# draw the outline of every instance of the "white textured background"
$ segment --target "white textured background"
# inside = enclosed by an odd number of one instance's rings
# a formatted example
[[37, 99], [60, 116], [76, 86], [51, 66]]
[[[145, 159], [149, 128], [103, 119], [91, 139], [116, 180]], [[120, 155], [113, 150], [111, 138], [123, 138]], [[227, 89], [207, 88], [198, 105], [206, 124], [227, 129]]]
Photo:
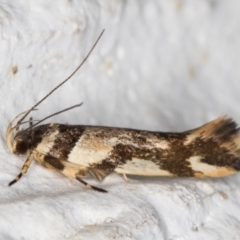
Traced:
[[128, 1], [106, 0], [96, 1], [92, 0], [22, 1], [0, 1], [0, 114], [1, 118], [0, 139], [0, 239], [165, 239], [169, 240], [240, 239], [240, 174], [222, 179], [136, 178], [131, 178], [127, 184], [120, 176], [112, 174], [101, 183], [89, 177], [88, 182], [109, 190], [108, 195], [86, 189], [76, 181], [71, 182], [59, 174], [47, 170], [34, 163], [20, 182], [10, 188], [6, 185], [18, 174], [25, 159], [10, 154], [5, 143], [5, 131], [9, 121], [19, 113], [29, 108], [58, 83], [69, 75], [81, 61], [90, 48], [102, 29], [107, 30], [88, 61], [72, 80], [50, 97], [33, 116], [38, 119], [61, 109], [82, 101], [84, 105], [80, 108], [58, 116], [50, 120], [63, 123], [103, 125], [164, 131], [181, 131], [196, 127], [223, 114], [229, 114], [240, 124], [239, 103], [240, 99], [240, 2], [236, 0], [136, 0]]

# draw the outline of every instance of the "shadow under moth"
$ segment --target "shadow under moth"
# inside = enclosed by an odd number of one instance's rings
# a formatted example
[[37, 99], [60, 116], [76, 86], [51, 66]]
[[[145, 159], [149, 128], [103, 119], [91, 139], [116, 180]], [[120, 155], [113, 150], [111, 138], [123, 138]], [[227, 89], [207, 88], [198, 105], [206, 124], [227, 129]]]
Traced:
[[43, 101], [58, 88], [71, 78], [81, 67], [87, 59], [103, 34], [104, 29], [85, 58], [75, 71], [29, 110], [20, 114], [12, 120], [8, 126], [6, 134], [6, 139], [9, 150], [13, 153], [19, 155], [27, 154], [28, 156], [22, 168], [20, 174], [8, 185], [10, 186], [18, 181], [27, 171], [32, 161], [35, 160], [41, 165], [49, 169], [56, 170], [69, 178], [78, 180], [89, 188], [106, 193], [106, 190], [93, 186], [81, 179], [89, 173], [94, 177], [101, 180], [109, 173], [113, 172], [124, 175], [158, 176], [197, 177], [222, 177], [235, 173], [240, 170], [240, 146], [239, 129], [233, 120], [224, 116], [195, 129], [179, 133], [157, 132], [129, 129], [96, 126], [68, 125], [54, 123], [38, 125], [43, 121], [50, 117], [79, 106], [79, 104], [63, 110], [34, 123], [30, 119], [30, 127], [19, 131], [19, 129], [27, 115], [34, 110]]

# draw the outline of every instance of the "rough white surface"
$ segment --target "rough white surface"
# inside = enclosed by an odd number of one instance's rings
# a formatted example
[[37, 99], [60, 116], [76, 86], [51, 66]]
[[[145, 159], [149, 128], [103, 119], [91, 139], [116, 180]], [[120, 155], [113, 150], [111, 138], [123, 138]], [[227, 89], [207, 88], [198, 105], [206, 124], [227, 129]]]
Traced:
[[223, 114], [229, 114], [240, 124], [239, 100], [240, 80], [240, 2], [236, 0], [169, 0], [147, 1], [143, 0], [121, 1], [104, 0], [98, 1], [89, 0], [27, 1], [6, 1], [0, 0], [0, 114], [1, 118], [0, 139], [0, 193], [0, 239], [166, 239], [170, 240], [231, 239], [240, 239], [240, 175], [219, 179], [139, 178], [130, 178], [128, 183], [119, 176], [112, 174], [101, 183], [89, 177], [88, 182], [108, 190], [108, 195], [86, 189], [76, 181], [71, 182], [59, 174], [47, 170], [34, 163], [22, 180], [10, 188], [6, 185], [17, 175], [25, 159], [9, 153], [5, 140], [5, 131], [9, 121], [19, 113], [29, 108], [58, 83], [71, 73], [89, 50], [101, 30], [105, 28], [106, 32], [88, 61], [72, 80], [54, 94], [33, 114], [34, 118], [39, 119], [61, 109], [82, 101], [84, 105], [79, 109], [60, 115], [50, 120], [63, 123], [103, 125], [167, 131], [180, 131], [196, 127]]

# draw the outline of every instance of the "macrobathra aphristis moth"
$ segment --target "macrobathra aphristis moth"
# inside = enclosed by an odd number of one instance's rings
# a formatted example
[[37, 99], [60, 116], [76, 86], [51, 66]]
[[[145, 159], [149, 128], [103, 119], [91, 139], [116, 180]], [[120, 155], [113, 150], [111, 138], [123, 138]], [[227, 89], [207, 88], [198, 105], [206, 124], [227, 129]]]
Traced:
[[[69, 125], [53, 123], [50, 124], [38, 125], [51, 116], [41, 120], [34, 124], [30, 121], [30, 127], [26, 129], [20, 130], [19, 129], [27, 115], [32, 111], [53, 92], [72, 77], [80, 68], [87, 59], [103, 34], [103, 31], [86, 57], [73, 73], [30, 109], [20, 114], [11, 121], [7, 129], [6, 135], [6, 139], [9, 150], [15, 154], [20, 155], [27, 154], [28, 156], [24, 164], [20, 173], [9, 185], [10, 186], [18, 181], [27, 171], [33, 159], [43, 166], [50, 169], [56, 170], [71, 179], [75, 178], [88, 187], [103, 192], [107, 192], [103, 189], [90, 185], [81, 179], [88, 173], [100, 180], [106, 175], [112, 172], [124, 175], [157, 176], [198, 177], [221, 177], [235, 173], [240, 170], [240, 146], [239, 129], [236, 124], [232, 119], [225, 117], [221, 117], [198, 128], [180, 133], [155, 132], [139, 130], [95, 126]], [[79, 104], [54, 114], [52, 116], [81, 105]], [[18, 122], [14, 125], [18, 118]]]

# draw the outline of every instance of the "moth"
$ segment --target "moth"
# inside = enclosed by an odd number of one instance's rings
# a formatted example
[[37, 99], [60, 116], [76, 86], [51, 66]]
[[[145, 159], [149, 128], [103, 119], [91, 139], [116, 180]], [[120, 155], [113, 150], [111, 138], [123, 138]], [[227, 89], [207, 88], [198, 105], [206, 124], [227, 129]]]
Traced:
[[79, 104], [63, 110], [34, 123], [30, 120], [30, 127], [26, 129], [20, 130], [19, 129], [27, 115], [32, 111], [53, 92], [72, 77], [80, 68], [87, 59], [103, 34], [102, 32], [86, 57], [73, 73], [30, 109], [20, 114], [11, 121], [7, 128], [6, 137], [7, 146], [12, 153], [19, 155], [23, 155], [27, 154], [28, 156], [19, 174], [9, 185], [10, 186], [18, 181], [27, 171], [33, 160], [35, 160], [41, 165], [46, 168], [58, 171], [69, 178], [78, 180], [89, 188], [102, 192], [106, 192], [106, 190], [90, 185], [82, 179], [89, 173], [94, 177], [101, 180], [108, 174], [114, 172], [118, 174], [126, 175], [184, 177], [221, 177], [236, 173], [240, 170], [240, 146], [239, 129], [233, 120], [225, 116], [220, 117], [198, 128], [180, 133], [162, 132], [155, 132], [140, 130], [95, 126], [69, 125], [54, 123], [38, 125], [43, 121], [52, 116], [79, 106]]

